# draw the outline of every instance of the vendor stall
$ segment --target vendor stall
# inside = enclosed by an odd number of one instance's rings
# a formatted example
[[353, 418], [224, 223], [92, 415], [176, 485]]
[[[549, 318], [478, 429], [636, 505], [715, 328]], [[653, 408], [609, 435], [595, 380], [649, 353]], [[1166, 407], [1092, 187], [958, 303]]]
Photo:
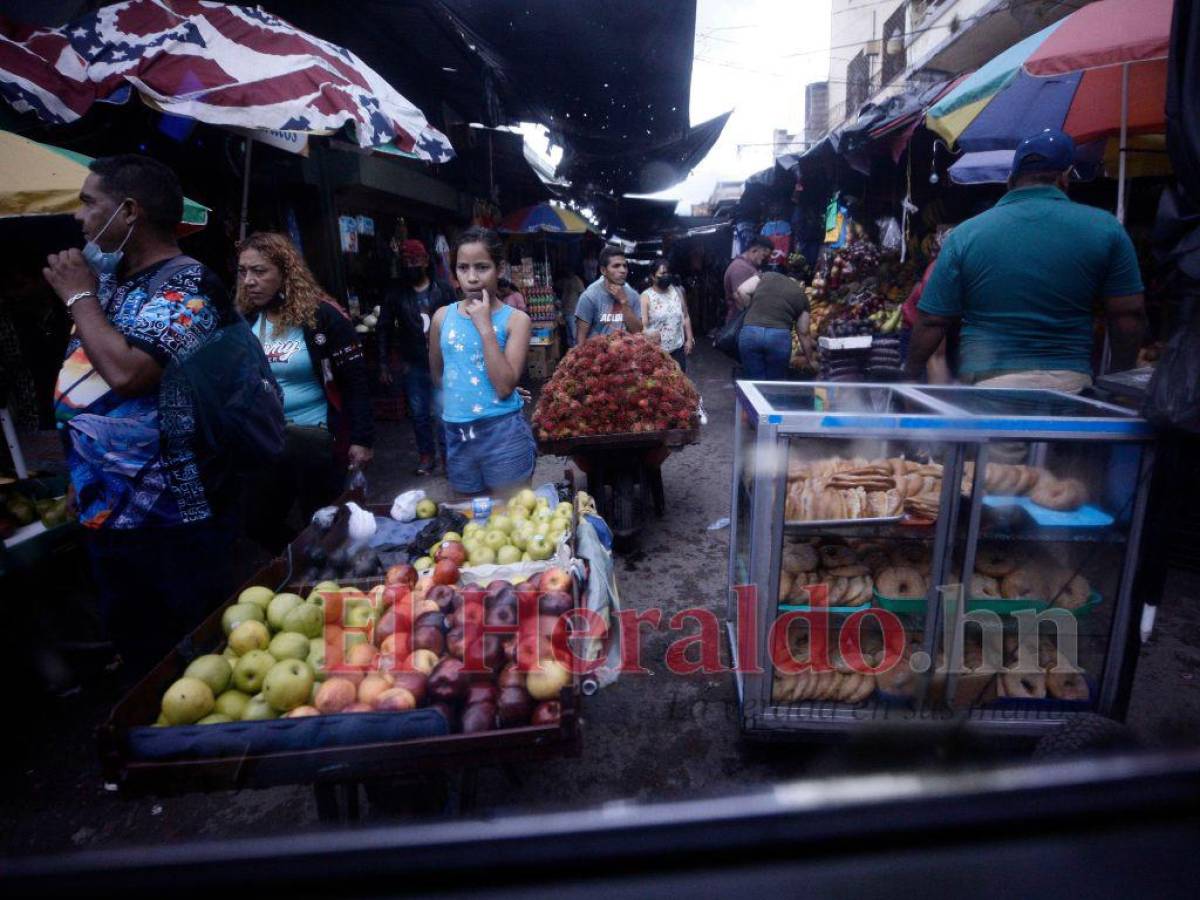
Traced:
[[[521, 493], [490, 509], [399, 497], [396, 507], [361, 507], [350, 496], [318, 515], [281, 558], [264, 567], [120, 702], [98, 734], [105, 777], [123, 791], [160, 794], [312, 782], [321, 807], [331, 807], [329, 790], [418, 772], [461, 771], [579, 753], [581, 695], [610, 677], [593, 665], [584, 676], [566, 665], [545, 624], [582, 605], [607, 622], [616, 599], [610, 569], [595, 541], [585, 494], [576, 513], [570, 481]], [[605, 661], [607, 644], [589, 637], [571, 643], [577, 658]], [[534, 648], [543, 662], [521, 668]]]
[[1136, 658], [1137, 605], [1132, 590], [1153, 455], [1149, 424], [1122, 408], [1057, 392], [838, 384], [738, 382], [730, 560], [730, 640], [735, 652], [742, 727], [748, 735], [838, 734], [890, 718], [960, 718], [970, 728], [1013, 737], [1035, 736], [1084, 711], [1123, 718]]

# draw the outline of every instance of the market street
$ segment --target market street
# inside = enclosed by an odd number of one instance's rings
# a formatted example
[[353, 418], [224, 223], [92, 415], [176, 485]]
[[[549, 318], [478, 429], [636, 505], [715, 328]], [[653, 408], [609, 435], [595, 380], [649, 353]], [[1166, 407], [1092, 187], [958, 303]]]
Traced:
[[[668, 635], [643, 629], [643, 661], [655, 674], [625, 677], [584, 701], [583, 756], [515, 767], [518, 784], [498, 769], [484, 769], [479, 780], [477, 814], [485, 816], [521, 811], [582, 808], [623, 800], [644, 802], [714, 796], [799, 776], [838, 774], [864, 767], [930, 763], [935, 752], [889, 742], [884, 753], [865, 736], [856, 747], [792, 744], [762, 748], [741, 738], [732, 676], [678, 677], [663, 668]], [[202, 840], [289, 833], [298, 828], [320, 828], [311, 788], [305, 786], [139, 799], [104, 791], [91, 732], [108, 713], [117, 696], [95, 684], [78, 700], [55, 704], [41, 700], [38, 713], [18, 730], [22, 758], [8, 766], [0, 808], [5, 856], [179, 840]], [[710, 525], [729, 514], [729, 482], [732, 459], [732, 385], [728, 360], [705, 346], [694, 355], [692, 371], [710, 419], [699, 443], [672, 455], [663, 468], [668, 514], [647, 526], [641, 551], [619, 559], [617, 575], [623, 605], [637, 609], [658, 605], [666, 616], [690, 606], [707, 606], [724, 619], [729, 529], [708, 531]], [[1200, 577], [1176, 571], [1160, 609], [1157, 630], [1140, 657], [1128, 723], [1149, 746], [1197, 741], [1200, 709]], [[432, 485], [407, 475], [414, 460], [406, 422], [383, 426], [370, 487], [373, 500], [383, 503], [413, 484]], [[1013, 751], [969, 744], [958, 749], [960, 760], [979, 762], [1011, 759]], [[565, 460], [541, 457], [534, 483], [562, 477]], [[384, 809], [369, 808], [364, 824], [412, 820]]]

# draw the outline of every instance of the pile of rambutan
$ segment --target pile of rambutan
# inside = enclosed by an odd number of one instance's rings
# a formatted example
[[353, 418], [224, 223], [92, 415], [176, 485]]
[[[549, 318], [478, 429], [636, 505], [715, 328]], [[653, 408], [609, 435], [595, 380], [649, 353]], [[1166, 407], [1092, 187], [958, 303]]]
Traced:
[[663, 431], [692, 427], [697, 417], [699, 398], [694, 386], [671, 357], [657, 343], [639, 335], [618, 332], [590, 339], [567, 354], [543, 389], [532, 418], [538, 438], [551, 440], [590, 435]]

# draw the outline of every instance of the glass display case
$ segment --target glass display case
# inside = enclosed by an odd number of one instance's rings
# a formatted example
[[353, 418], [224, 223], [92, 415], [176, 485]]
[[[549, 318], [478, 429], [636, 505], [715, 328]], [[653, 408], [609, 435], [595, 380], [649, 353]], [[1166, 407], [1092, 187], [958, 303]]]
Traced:
[[749, 735], [796, 731], [836, 733], [885, 719], [960, 718], [970, 727], [1032, 737], [1083, 711], [1122, 718], [1136, 656], [1137, 609], [1131, 595], [1153, 455], [1153, 434], [1148, 424], [1121, 407], [1054, 391], [827, 383], [738, 383], [729, 566], [729, 623], [743, 728]]

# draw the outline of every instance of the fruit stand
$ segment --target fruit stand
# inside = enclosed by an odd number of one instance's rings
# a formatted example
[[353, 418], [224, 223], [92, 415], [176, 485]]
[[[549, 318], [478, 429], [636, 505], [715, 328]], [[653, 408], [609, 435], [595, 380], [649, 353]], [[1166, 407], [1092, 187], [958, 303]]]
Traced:
[[1149, 424], [1121, 407], [1049, 391], [796, 383], [737, 383], [730, 563], [730, 629], [744, 732], [753, 736], [836, 735], [891, 720], [954, 720], [994, 737], [1037, 737], [1081, 712], [1123, 718], [1137, 655], [1137, 623], [1141, 610], [1132, 593], [1154, 449]]
[[[578, 754], [581, 743], [581, 680], [562, 664], [553, 630], [559, 616], [581, 601], [569, 537], [561, 532], [562, 509], [552, 512], [544, 499], [528, 510], [558, 541], [553, 559], [519, 561], [502, 570], [512, 578], [489, 577], [503, 567], [467, 564], [467, 548], [483, 538], [467, 528], [462, 540], [441, 540], [433, 549], [438, 558], [393, 564], [387, 571], [314, 584], [292, 563], [306, 559], [344, 523], [353, 541], [356, 513], [387, 518], [390, 507], [361, 507], [347, 494], [332, 522], [315, 523], [297, 538], [285, 556], [262, 568], [155, 668], [115, 708], [98, 735], [105, 778], [124, 792], [161, 794], [313, 783], [323, 817], [339, 816], [332, 791], [339, 785], [346, 796], [356, 796], [356, 785], [389, 782], [423, 772], [461, 773], [463, 804], [467, 804], [477, 768]], [[521, 504], [519, 495], [488, 521], [503, 526]], [[414, 523], [436, 529], [455, 509], [446, 504], [435, 519]]]

